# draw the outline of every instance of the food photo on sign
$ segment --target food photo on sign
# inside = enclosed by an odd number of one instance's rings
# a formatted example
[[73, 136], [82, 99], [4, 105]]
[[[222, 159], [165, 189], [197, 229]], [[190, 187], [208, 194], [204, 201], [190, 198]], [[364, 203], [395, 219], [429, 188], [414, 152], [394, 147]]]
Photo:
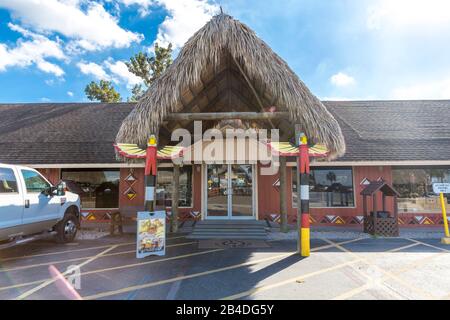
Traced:
[[138, 212], [137, 245], [137, 258], [143, 258], [150, 255], [165, 255], [165, 211], [159, 211], [157, 212]]

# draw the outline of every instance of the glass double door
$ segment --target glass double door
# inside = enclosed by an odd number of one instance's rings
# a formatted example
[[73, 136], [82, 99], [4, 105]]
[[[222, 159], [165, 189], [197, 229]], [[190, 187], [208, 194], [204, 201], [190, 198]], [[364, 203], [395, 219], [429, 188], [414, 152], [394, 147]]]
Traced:
[[206, 206], [207, 210], [206, 215], [206, 219], [254, 219], [255, 214], [254, 209], [254, 194], [253, 190], [254, 184], [254, 173], [252, 165], [244, 164], [228, 164], [218, 165], [215, 164], [206, 166], [206, 183], [207, 189]]

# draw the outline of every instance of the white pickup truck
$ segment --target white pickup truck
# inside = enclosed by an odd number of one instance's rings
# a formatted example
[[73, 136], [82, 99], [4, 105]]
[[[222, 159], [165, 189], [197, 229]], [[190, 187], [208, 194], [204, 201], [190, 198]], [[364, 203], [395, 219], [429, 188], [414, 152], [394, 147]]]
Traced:
[[36, 170], [26, 167], [0, 164], [0, 248], [14, 243], [19, 244], [47, 235], [56, 235], [57, 242], [73, 242], [79, 227], [80, 211], [80, 200], [78, 195], [70, 192], [66, 192], [63, 184], [54, 186]]

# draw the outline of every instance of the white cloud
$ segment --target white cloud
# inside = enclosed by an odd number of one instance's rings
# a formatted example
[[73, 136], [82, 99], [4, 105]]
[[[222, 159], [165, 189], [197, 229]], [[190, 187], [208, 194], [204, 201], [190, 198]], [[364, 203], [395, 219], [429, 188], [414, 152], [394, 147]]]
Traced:
[[412, 99], [410, 100], [419, 99], [450, 99], [450, 77], [448, 77], [435, 81], [430, 81], [399, 87], [392, 91], [391, 98], [396, 99]]
[[25, 40], [21, 37], [17, 42], [15, 47], [10, 47], [5, 44], [0, 43], [0, 71], [4, 71], [9, 67], [27, 67], [34, 64], [39, 69], [47, 73], [51, 73], [59, 77], [63, 75], [64, 73], [63, 69], [57, 65], [46, 60], [46, 58], [53, 58], [59, 60], [67, 60], [66, 56], [61, 48], [60, 42], [51, 40], [44, 36], [36, 34], [16, 25], [9, 23], [8, 25], [11, 30], [19, 32], [25, 37], [30, 39]]
[[153, 4], [154, 6], [154, 0], [119, 0], [120, 2], [126, 6], [137, 6], [139, 7], [138, 11], [141, 16], [142, 17], [147, 16], [150, 12], [150, 8]]
[[128, 71], [128, 67], [126, 65], [123, 61], [114, 61], [110, 58], [109, 60], [105, 62], [105, 66], [109, 69], [112, 74], [119, 78], [116, 82], [121, 80], [122, 81], [126, 83], [127, 87], [131, 88], [132, 87], [137, 84], [139, 84], [143, 83], [142, 79], [138, 77], [132, 73]]
[[165, 8], [169, 14], [159, 27], [156, 41], [163, 46], [167, 46], [171, 42], [175, 50], [183, 46], [186, 41], [199, 29], [207, 22], [210, 20], [213, 15], [217, 13], [219, 8], [216, 4], [212, 4], [206, 0], [186, 0], [182, 1], [176, 0], [155, 0], [155, 3]]
[[143, 83], [142, 79], [129, 72], [126, 64], [122, 61], [115, 61], [111, 58], [107, 59], [109, 60], [104, 61], [101, 65], [93, 62], [81, 62], [77, 63], [78, 67], [83, 74], [94, 76], [98, 80], [105, 80], [114, 82], [116, 84], [124, 83], [129, 88], [130, 88], [137, 84]]
[[138, 6], [141, 16], [147, 15], [150, 11], [152, 7], [163, 7], [168, 13], [168, 15], [159, 27], [156, 42], [163, 46], [167, 46], [171, 42], [175, 50], [181, 48], [190, 37], [207, 22], [210, 20], [213, 15], [218, 13], [219, 7], [218, 5], [209, 0], [119, 0], [124, 6]]
[[67, 95], [70, 97], [73, 97], [74, 95], [74, 93], [70, 91], [67, 91]]
[[356, 82], [354, 78], [342, 72], [339, 72], [331, 77], [330, 80], [332, 84], [338, 87], [346, 87], [352, 85], [354, 85]]
[[64, 73], [64, 71], [57, 65], [44, 60], [38, 60], [36, 64], [39, 69], [47, 73], [51, 73], [58, 77], [62, 76]]
[[143, 39], [143, 35], [126, 30], [119, 26], [117, 19], [105, 10], [103, 6], [99, 3], [89, 1], [63, 0], [0, 0], [0, 6], [10, 10], [14, 18], [19, 20], [23, 24], [40, 33], [56, 32], [71, 39], [71, 47], [78, 46], [86, 50], [96, 50], [107, 47], [111, 47], [120, 48], [127, 47], [133, 42], [138, 42]]
[[93, 62], [85, 63], [87, 62], [81, 62], [77, 63], [77, 66], [83, 74], [90, 75], [94, 76], [97, 80], [112, 80], [111, 78], [106, 72], [102, 66]]
[[377, 4], [369, 8], [369, 12], [367, 22], [368, 29], [380, 29], [385, 28], [389, 30], [401, 28], [409, 29], [434, 28], [450, 27], [450, 1], [446, 0], [380, 0]]

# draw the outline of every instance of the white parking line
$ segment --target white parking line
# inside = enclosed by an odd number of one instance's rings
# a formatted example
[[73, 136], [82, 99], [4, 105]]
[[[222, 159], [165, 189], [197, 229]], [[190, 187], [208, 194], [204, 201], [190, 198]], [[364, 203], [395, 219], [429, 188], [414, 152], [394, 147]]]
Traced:
[[[222, 298], [222, 300], [233, 300], [238, 299], [254, 294], [262, 292], [302, 280], [320, 275], [328, 272], [335, 271], [348, 266], [352, 266], [358, 262], [362, 262], [364, 258], [358, 256], [356, 259], [323, 269], [302, 275], [300, 275], [275, 283], [261, 286], [242, 292], [229, 296]], [[364, 239], [362, 238], [359, 239], [341, 242], [339, 243], [335, 243], [326, 239], [321, 239], [331, 244], [327, 247], [333, 247], [337, 248], [341, 245]], [[391, 249], [390, 251], [400, 250], [401, 248]], [[410, 247], [410, 245], [404, 247]], [[388, 250], [384, 252], [389, 252]]]
[[[402, 279], [397, 276], [398, 272], [391, 272], [387, 271], [371, 262], [376, 258], [365, 258], [360, 255], [353, 252], [339, 245], [336, 246], [343, 251], [354, 257], [358, 258], [362, 258], [362, 262], [369, 266], [374, 268], [385, 276], [379, 279], [378, 283], [383, 283], [386, 279], [391, 279], [415, 292], [419, 293], [420, 295], [428, 298], [429, 299], [435, 299], [436, 297], [430, 293], [423, 290], [412, 285], [408, 282]], [[333, 298], [333, 300], [339, 300], [348, 299], [353, 296], [364, 291], [373, 287], [373, 282], [371, 285], [366, 284], [358, 288], [353, 289], [338, 296]], [[419, 245], [418, 242], [398, 248], [382, 252], [383, 253], [387, 252], [391, 253]], [[413, 262], [413, 266], [410, 268], [406, 267], [402, 268], [403, 272], [407, 271], [416, 266]], [[334, 243], [332, 241], [328, 240], [326, 241], [330, 243]], [[411, 241], [413, 240], [407, 239], [405, 239]], [[371, 278], [366, 275], [366, 277]]]
[[[34, 264], [15, 267], [8, 268], [4, 268], [0, 269], [0, 272], [10, 272], [14, 271], [25, 270], [42, 266], [50, 265], [59, 264], [78, 261], [88, 259], [96, 256], [88, 256], [86, 257], [73, 258], [69, 259], [59, 260]], [[101, 257], [107, 257], [127, 254], [134, 253], [137, 251], [135, 250], [126, 250], [128, 251], [123, 251], [106, 254], [105, 254]], [[181, 243], [177, 244], [167, 245], [167, 248], [172, 247], [176, 247], [195, 244], [198, 242], [188, 242], [186, 243]], [[116, 245], [117, 248], [120, 245]]]
[[[0, 263], [15, 260], [25, 259], [30, 258], [47, 256], [54, 255], [69, 253], [85, 251], [107, 248], [111, 246], [113, 244], [110, 244], [106, 245], [91, 247], [76, 249], [67, 250], [44, 253], [28, 255], [3, 258], [0, 257]], [[122, 243], [117, 244], [118, 247], [132, 245], [136, 245], [136, 244], [135, 240], [134, 242], [130, 242]], [[172, 240], [177, 239], [186, 238], [186, 236], [179, 236], [175, 237], [170, 237], [165, 240]]]
[[[211, 253], [226, 250], [224, 249], [214, 249], [212, 250], [204, 251], [187, 254], [154, 260], [137, 263], [125, 265], [121, 265], [112, 267], [97, 269], [89, 271], [81, 272], [79, 276], [101, 273], [111, 271], [124, 269], [143, 266], [146, 265], [158, 263], [180, 259], [188, 258], [189, 257], [207, 254]], [[50, 278], [46, 279], [43, 279], [30, 282], [17, 284], [3, 287], [0, 287], [0, 291], [28, 286], [42, 283], [46, 281], [50, 280]]]
[[[211, 252], [222, 251], [226, 249], [216, 249], [218, 250], [205, 251], [201, 251], [203, 252], [171, 257], [152, 261], [148, 261], [140, 263], [125, 265], [121, 265], [113, 267], [83, 272], [81, 275], [85, 275], [104, 272], [128, 268], [137, 267], [144, 265], [161, 262], [184, 258], [191, 256], [209, 253]], [[19, 288], [34, 285], [40, 284], [51, 279], [43, 279], [22, 283], [1, 287], [0, 286], [0, 291]], [[312, 249], [311, 251], [316, 252], [321, 250], [325, 250], [336, 246], [332, 245], [323, 245]], [[339, 242], [339, 244], [346, 244], [358, 241], [365, 238], [358, 238]], [[128, 251], [115, 253], [111, 253], [103, 255], [105, 257], [122, 254], [130, 253], [136, 251]], [[184, 245], [185, 243], [180, 244], [176, 244], [176, 246]], [[92, 257], [84, 257], [85, 260]], [[273, 240], [271, 242], [275, 242], [278, 240]], [[52, 263], [59, 263], [62, 261], [56, 262], [58, 261]], [[64, 260], [66, 262], [70, 261]], [[121, 244], [117, 245], [120, 246]]]
[[[57, 281], [56, 277], [51, 279], [52, 280], [48, 280], [36, 287], [25, 292], [17, 297], [15, 300], [21, 300], [25, 299], [31, 295]], [[85, 265], [86, 265], [100, 257], [110, 251], [118, 247], [116, 246], [118, 245], [114, 245], [98, 254], [95, 256], [82, 263], [77, 265], [76, 267], [80, 268]], [[71, 272], [71, 270], [67, 270], [66, 272], [62, 273], [62, 276], [66, 276], [67, 274]]]
[[128, 287], [99, 293], [83, 297], [85, 299], [89, 300], [98, 299], [111, 296], [129, 292], [157, 286], [164, 284], [172, 283], [177, 281], [189, 279], [203, 276], [225, 271], [265, 262], [267, 261], [285, 258], [294, 254], [294, 252], [290, 252], [255, 260], [247, 261], [247, 262], [220, 268], [192, 274], [172, 278], [133, 286]]
[[[148, 283], [141, 285], [131, 286], [127, 288], [122, 288], [122, 289], [104, 292], [84, 297], [86, 299], [97, 299], [110, 296], [128, 292], [133, 291], [139, 290], [156, 286], [164, 284], [172, 283], [184, 280], [203, 276], [216, 273], [234, 269], [249, 265], [257, 264], [263, 262], [280, 258], [291, 256], [296, 254], [296, 252], [291, 252], [285, 253], [275, 256], [258, 260], [250, 261], [243, 263], [226, 267], [215, 269], [193, 274], [181, 276], [159, 281]], [[326, 249], [336, 246], [334, 245], [325, 245], [318, 247], [314, 248], [310, 251], [317, 251]], [[365, 238], [359, 238], [340, 242], [340, 244], [343, 244], [355, 242]]]

